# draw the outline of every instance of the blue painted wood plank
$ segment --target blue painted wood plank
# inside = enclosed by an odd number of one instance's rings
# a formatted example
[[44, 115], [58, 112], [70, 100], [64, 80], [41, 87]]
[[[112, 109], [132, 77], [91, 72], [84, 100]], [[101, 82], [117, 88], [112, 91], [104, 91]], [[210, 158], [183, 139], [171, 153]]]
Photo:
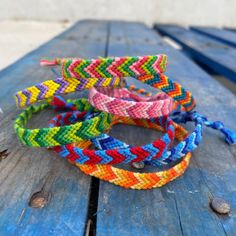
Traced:
[[[190, 167], [182, 177], [159, 189], [148, 190], [144, 191], [127, 190], [102, 181], [100, 183], [100, 187], [97, 214], [97, 235], [193, 235], [235, 235], [236, 223], [236, 204], [235, 200], [236, 178], [235, 174], [236, 168], [236, 147], [225, 144], [220, 134], [205, 128], [203, 141], [198, 149], [194, 152]], [[194, 94], [198, 104], [197, 111], [214, 120], [223, 120], [228, 127], [235, 129], [236, 105], [236, 99], [234, 95], [207, 74], [199, 67], [179, 51], [169, 46], [154, 32], [142, 24], [119, 22], [112, 22], [110, 28], [108, 56], [136, 55], [166, 53], [169, 57], [169, 63], [166, 74], [182, 84]], [[131, 144], [144, 144], [152, 141], [158, 136], [154, 132], [136, 127], [120, 126], [112, 129], [112, 135]], [[225, 217], [218, 217], [209, 207], [209, 199], [213, 196], [221, 196], [230, 202], [232, 210], [230, 215]], [[151, 170], [145, 166], [146, 171]], [[189, 124], [189, 130], [193, 130]]]
[[[20, 112], [15, 107], [13, 96], [14, 92], [41, 81], [55, 77], [48, 68], [41, 68], [39, 65], [39, 59], [46, 56], [50, 57], [73, 56], [89, 57], [105, 56], [107, 32], [107, 23], [103, 22], [89, 21], [82, 21], [75, 25], [70, 29], [38, 48], [4, 70], [0, 72], [0, 86], [2, 89], [0, 95], [0, 105], [3, 109], [4, 113], [0, 115], [0, 151], [7, 149], [10, 154], [4, 159], [0, 158], [0, 235], [84, 235], [87, 222], [88, 206], [89, 202], [91, 178], [85, 175], [66, 161], [51, 151], [41, 148], [31, 148], [20, 145], [13, 130], [13, 121]], [[34, 118], [28, 127], [47, 127], [49, 119], [56, 114], [47, 112]], [[37, 209], [29, 207], [29, 201], [32, 195], [37, 192], [49, 201], [44, 208]]]
[[185, 50], [191, 54], [193, 58], [208, 66], [213, 70], [218, 73], [225, 76], [235, 82], [236, 82], [236, 67], [235, 63], [236, 57], [236, 49], [229, 46], [216, 40], [210, 38], [206, 36], [200, 34], [196, 32], [191, 31], [179, 26], [171, 25], [156, 25], [155, 27], [161, 34], [166, 35], [173, 39], [181, 45], [182, 45]]
[[228, 46], [236, 47], [236, 33], [231, 31], [218, 28], [212, 27], [190, 27], [190, 29], [194, 31], [210, 37], [224, 43], [230, 45]]

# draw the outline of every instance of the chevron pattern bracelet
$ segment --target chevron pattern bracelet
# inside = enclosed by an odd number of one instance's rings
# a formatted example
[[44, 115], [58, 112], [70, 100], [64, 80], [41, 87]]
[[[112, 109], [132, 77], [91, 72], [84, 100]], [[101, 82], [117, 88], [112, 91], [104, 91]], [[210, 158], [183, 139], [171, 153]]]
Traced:
[[[66, 158], [81, 164], [116, 164], [122, 162], [126, 163], [135, 162], [146, 161], [146, 163], [156, 166], [167, 164], [183, 157], [189, 152], [194, 151], [199, 144], [202, 138], [202, 133], [203, 125], [216, 129], [225, 135], [227, 144], [234, 144], [236, 135], [230, 130], [224, 127], [223, 123], [218, 121], [214, 122], [208, 121], [207, 118], [195, 112], [174, 112], [171, 117], [178, 123], [183, 123], [191, 121], [195, 123], [195, 130], [190, 134], [180, 143], [168, 150], [169, 145], [173, 140], [174, 133], [170, 135], [168, 135], [169, 124], [174, 125], [170, 118], [165, 117], [147, 120], [133, 119], [125, 117], [115, 117], [115, 123], [123, 123], [131, 125], [142, 125], [148, 128], [153, 127], [155, 123], [158, 127], [161, 126], [163, 133], [167, 131], [168, 139], [162, 139], [167, 145], [161, 151], [153, 147], [148, 149], [146, 146], [140, 147], [135, 147], [138, 151], [133, 152], [134, 148], [117, 139], [114, 138], [106, 134], [103, 134], [91, 140], [94, 145], [100, 150], [96, 151], [88, 150], [82, 150], [70, 144], [62, 147], [64, 151], [62, 155]], [[74, 116], [73, 112], [68, 112], [56, 117], [51, 120], [50, 125], [53, 126], [64, 125], [68, 122], [77, 122], [78, 117]], [[159, 153], [156, 157], [153, 153]], [[142, 156], [138, 158], [137, 153]], [[148, 151], [150, 155], [146, 155]], [[117, 151], [113, 152], [114, 148]], [[144, 154], [143, 150], [147, 151]], [[66, 107], [66, 102], [64, 102], [64, 103]], [[125, 156], [122, 156], [123, 152]]]
[[95, 77], [99, 78], [102, 77], [106, 78], [113, 77], [136, 77], [142, 75], [150, 75], [157, 74], [165, 72], [167, 64], [167, 56], [163, 54], [158, 55], [142, 56], [129, 57], [131, 56], [123, 57], [113, 57], [93, 59], [69, 58], [57, 58], [53, 61], [41, 59], [40, 64], [44, 66], [48, 66], [61, 65], [61, 70], [63, 78], [84, 78]]
[[[166, 70], [167, 60], [167, 55], [158, 55], [156, 56], [133, 57], [113, 58], [104, 58], [87, 60], [78, 58], [79, 59], [60, 58], [56, 59], [53, 61], [45, 60], [41, 60], [41, 65], [61, 65], [61, 69], [63, 78], [78, 78], [76, 79], [91, 77], [110, 77], [114, 76], [123, 77], [133, 77], [142, 82], [150, 85], [155, 88], [160, 89], [175, 100], [178, 105], [179, 103], [184, 111], [191, 111], [197, 105], [191, 93], [183, 88], [180, 84], [174, 82], [169, 78], [162, 73]], [[146, 62], [150, 60], [150, 64]]]
[[[42, 104], [38, 106], [31, 106], [21, 113], [14, 123], [14, 128], [17, 135], [20, 141], [24, 144], [28, 146], [35, 147], [49, 147], [71, 143], [93, 138], [100, 135], [102, 133], [107, 129], [108, 129], [112, 120], [112, 115], [110, 114], [99, 111], [95, 117], [90, 119], [83, 122], [78, 122], [74, 124], [60, 127], [49, 128], [33, 129], [28, 129], [24, 127], [33, 114], [37, 113], [51, 106], [47, 103], [48, 104]], [[80, 99], [72, 101], [70, 99], [69, 102], [68, 109], [70, 106], [74, 106], [80, 111], [94, 111], [94, 109], [89, 103], [87, 99]]]
[[[113, 142], [112, 144], [105, 147], [103, 144], [105, 143], [109, 143], [109, 136], [105, 134], [102, 134], [95, 139], [91, 139], [95, 146], [100, 148], [101, 150], [80, 149], [72, 144], [63, 145], [61, 148], [61, 156], [71, 161], [73, 161], [79, 164], [110, 164], [127, 163], [138, 162], [147, 160], [148, 161], [157, 159], [161, 157], [163, 152], [167, 152], [168, 148], [171, 144], [174, 138], [174, 124], [169, 118], [165, 117], [160, 119], [156, 118], [152, 123], [147, 120], [137, 120], [126, 117], [112, 123], [111, 125], [118, 123], [122, 123], [139, 126], [141, 125], [147, 128], [157, 127], [161, 126], [163, 131], [166, 132], [161, 139], [156, 139], [153, 143], [147, 144], [143, 146], [136, 146], [132, 147], [120, 141]], [[77, 112], [67, 112], [53, 118], [50, 122], [50, 127], [53, 127], [68, 124], [72, 122], [78, 122]]]
[[120, 88], [116, 89], [112, 88], [93, 88], [89, 90], [89, 101], [94, 107], [98, 109], [115, 115], [128, 117], [135, 118], [144, 118], [149, 119], [168, 115], [173, 110], [173, 105], [172, 98], [164, 93], [160, 93], [150, 97], [141, 97], [125, 88]]
[[[150, 173], [138, 173], [114, 167], [110, 165], [86, 164], [79, 164], [71, 159], [66, 159], [71, 163], [75, 165], [80, 168], [80, 170], [87, 174], [109, 182], [125, 188], [138, 189], [149, 189], [153, 188], [160, 187], [175, 179], [183, 174], [188, 166], [191, 156], [189, 152], [179, 163], [172, 167], [166, 170]], [[188, 133], [184, 128], [176, 124], [175, 123], [176, 128], [175, 137], [180, 141], [184, 139]], [[79, 143], [75, 146], [80, 149], [84, 149], [88, 147], [91, 143], [86, 141]], [[63, 156], [64, 153], [69, 151], [63, 148], [63, 146], [59, 146], [52, 149]], [[148, 127], [159, 131], [159, 130], [163, 131], [163, 128], [153, 123], [149, 123]], [[120, 117], [114, 117], [112, 124], [121, 123]], [[146, 120], [140, 120], [139, 125], [142, 126], [147, 127]], [[123, 122], [128, 122], [128, 124], [133, 123], [132, 119], [124, 118]], [[126, 148], [126, 144], [123, 143], [123, 148]]]
[[15, 97], [16, 101], [16, 105], [19, 107], [24, 107], [34, 103], [40, 101], [50, 98], [57, 95], [65, 94], [88, 89], [94, 87], [105, 87], [109, 86], [113, 87], [122, 86], [123, 82], [121, 78], [117, 77], [113, 77], [111, 78], [82, 78], [78, 80], [74, 78], [66, 79], [58, 78], [54, 80], [50, 80], [46, 81], [34, 86], [25, 89], [16, 93]]

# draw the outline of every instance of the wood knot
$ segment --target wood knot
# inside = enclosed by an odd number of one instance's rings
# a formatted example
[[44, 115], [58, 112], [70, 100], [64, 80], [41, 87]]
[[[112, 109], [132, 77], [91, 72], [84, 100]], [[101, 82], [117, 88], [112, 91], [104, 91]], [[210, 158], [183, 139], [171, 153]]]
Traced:
[[39, 192], [37, 192], [32, 195], [29, 201], [29, 206], [35, 208], [42, 208], [48, 203], [50, 199], [50, 195], [49, 193], [45, 193], [41, 191]]
[[211, 208], [216, 212], [220, 214], [228, 214], [230, 211], [230, 204], [223, 199], [221, 198], [213, 198], [210, 203]]

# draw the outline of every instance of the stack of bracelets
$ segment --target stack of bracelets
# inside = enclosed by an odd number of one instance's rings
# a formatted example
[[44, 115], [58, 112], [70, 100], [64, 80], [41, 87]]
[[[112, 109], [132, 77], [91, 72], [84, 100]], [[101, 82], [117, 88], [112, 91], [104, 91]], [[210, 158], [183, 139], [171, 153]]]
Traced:
[[[54, 80], [49, 80], [15, 93], [17, 107], [27, 107], [15, 121], [14, 128], [21, 143], [33, 147], [48, 147], [77, 167], [84, 173], [125, 188], [140, 189], [149, 189], [163, 186], [183, 174], [189, 164], [192, 152], [200, 143], [202, 137], [203, 125], [218, 130], [225, 135], [225, 139], [228, 144], [236, 144], [236, 133], [226, 128], [221, 121], [211, 122], [205, 117], [193, 110], [196, 104], [192, 94], [177, 83], [168, 78], [164, 73], [167, 65], [167, 55], [153, 55], [155, 56], [101, 58], [88, 60], [79, 58], [59, 58], [52, 61], [48, 60], [41, 60], [41, 66], [61, 66], [61, 77]], [[121, 124], [139, 126], [156, 130], [164, 133], [162, 137], [148, 144], [141, 146], [132, 146], [110, 136], [109, 132], [115, 124]], [[47, 108], [62, 112], [50, 120], [48, 128], [32, 129], [25, 128], [26, 124], [34, 113], [37, 113]], [[114, 166], [120, 163], [126, 164], [135, 163], [142, 163], [156, 167], [166, 167], [162, 171], [142, 173], [129, 171]], [[143, 89], [127, 83], [129, 76], [162, 91], [154, 95]], [[88, 99], [64, 100], [60, 95], [84, 90], [89, 89]], [[195, 126], [194, 130], [189, 134], [179, 123], [194, 122]], [[172, 145], [175, 139], [179, 141], [177, 145]], [[31, 104], [42, 101], [38, 106]], [[95, 149], [90, 149], [92, 144]]]

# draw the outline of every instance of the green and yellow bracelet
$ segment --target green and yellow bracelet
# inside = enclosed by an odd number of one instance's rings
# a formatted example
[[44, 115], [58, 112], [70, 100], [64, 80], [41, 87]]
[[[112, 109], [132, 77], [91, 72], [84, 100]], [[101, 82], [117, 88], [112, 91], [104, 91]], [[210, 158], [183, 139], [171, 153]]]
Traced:
[[[109, 128], [112, 121], [112, 115], [110, 114], [95, 110], [89, 103], [87, 99], [79, 99], [75, 100], [68, 100], [70, 105], [75, 106], [78, 111], [85, 111], [97, 112], [95, 117], [88, 120], [82, 122], [78, 122], [74, 124], [59, 127], [49, 128], [31, 129], [25, 128], [26, 123], [28, 122], [32, 115], [41, 111], [47, 108], [53, 107], [53, 104], [46, 103], [38, 106], [31, 106], [22, 112], [16, 120], [14, 124], [14, 128], [17, 135], [20, 141], [24, 144], [28, 146], [35, 147], [50, 147], [72, 143], [77, 142], [84, 140], [93, 138], [99, 135]], [[61, 104], [56, 104], [57, 106]]]

